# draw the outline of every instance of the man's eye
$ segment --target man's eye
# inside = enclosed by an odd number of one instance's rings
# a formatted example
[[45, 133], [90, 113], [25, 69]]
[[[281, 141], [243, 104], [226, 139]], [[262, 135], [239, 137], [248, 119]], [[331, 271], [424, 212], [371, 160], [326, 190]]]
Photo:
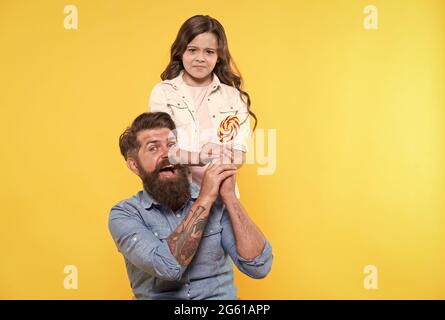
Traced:
[[149, 151], [156, 151], [157, 149], [157, 147], [151, 146], [153, 147], [149, 147]]
[[175, 146], [177, 144], [175, 143], [171, 143], [167, 146], [170, 148]]

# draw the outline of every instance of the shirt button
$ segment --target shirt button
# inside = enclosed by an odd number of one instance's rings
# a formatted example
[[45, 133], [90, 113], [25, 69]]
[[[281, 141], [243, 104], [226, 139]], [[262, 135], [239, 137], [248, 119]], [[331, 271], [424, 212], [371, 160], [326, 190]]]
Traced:
[[190, 294], [188, 292], [187, 296], [190, 297]]
[[180, 214], [177, 214], [176, 217], [180, 218]]
[[187, 288], [189, 285], [187, 282], [186, 284]]
[[214, 118], [215, 118], [215, 115], [211, 116]]
[[153, 234], [156, 236], [158, 236], [158, 233], [156, 232]]
[[210, 101], [210, 98], [208, 98], [208, 101]]

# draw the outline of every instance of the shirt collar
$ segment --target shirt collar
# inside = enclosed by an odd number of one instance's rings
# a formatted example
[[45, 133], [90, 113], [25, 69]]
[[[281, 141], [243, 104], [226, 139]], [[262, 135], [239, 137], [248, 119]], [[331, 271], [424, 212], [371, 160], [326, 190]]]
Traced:
[[[171, 84], [174, 89], [179, 90], [177, 89], [184, 85], [185, 85], [185, 83], [183, 79], [184, 70], [181, 70], [178, 76], [170, 80], [165, 80], [161, 82]], [[216, 90], [219, 86], [220, 88], [221, 83], [219, 79], [215, 73], [213, 73], [213, 77], [211, 85], [212, 90]]]
[[142, 205], [145, 209], [150, 209], [153, 204], [158, 205], [158, 204], [148, 193], [145, 189], [143, 189], [140, 196], [140, 200]]
[[[145, 189], [143, 189], [141, 194], [140, 195], [140, 200], [142, 205], [145, 209], [149, 209], [154, 205], [159, 205], [159, 203], [155, 201]], [[196, 183], [192, 182], [190, 187], [191, 195], [191, 199], [195, 200], [198, 198], [200, 190], [199, 186]]]

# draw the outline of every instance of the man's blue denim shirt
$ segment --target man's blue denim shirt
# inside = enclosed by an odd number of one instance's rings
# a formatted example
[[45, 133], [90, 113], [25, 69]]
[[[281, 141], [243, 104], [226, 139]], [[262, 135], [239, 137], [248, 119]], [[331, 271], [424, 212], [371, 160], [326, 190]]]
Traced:
[[124, 257], [128, 275], [135, 298], [140, 299], [237, 299], [237, 292], [234, 282], [233, 270], [229, 256], [240, 271], [253, 278], [259, 279], [265, 277], [270, 271], [273, 259], [271, 244], [266, 240], [263, 252], [253, 260], [245, 260], [237, 254], [235, 238], [228, 212], [220, 198], [213, 204], [199, 247], [191, 263], [186, 267], [181, 266], [172, 254], [167, 243], [167, 238], [183, 220], [199, 194], [199, 187], [195, 184], [191, 184], [191, 198], [183, 207], [176, 212], [166, 209], [153, 200], [145, 190], [139, 192], [134, 196], [115, 205], [111, 210], [109, 218], [109, 229], [119, 251]]

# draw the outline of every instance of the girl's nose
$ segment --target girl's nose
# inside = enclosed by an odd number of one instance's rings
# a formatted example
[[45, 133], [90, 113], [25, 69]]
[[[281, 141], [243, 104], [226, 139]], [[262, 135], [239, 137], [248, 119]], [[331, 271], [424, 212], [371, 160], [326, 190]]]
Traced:
[[205, 60], [203, 55], [201, 54], [199, 54], [196, 59], [196, 61], [200, 62], [204, 62]]

